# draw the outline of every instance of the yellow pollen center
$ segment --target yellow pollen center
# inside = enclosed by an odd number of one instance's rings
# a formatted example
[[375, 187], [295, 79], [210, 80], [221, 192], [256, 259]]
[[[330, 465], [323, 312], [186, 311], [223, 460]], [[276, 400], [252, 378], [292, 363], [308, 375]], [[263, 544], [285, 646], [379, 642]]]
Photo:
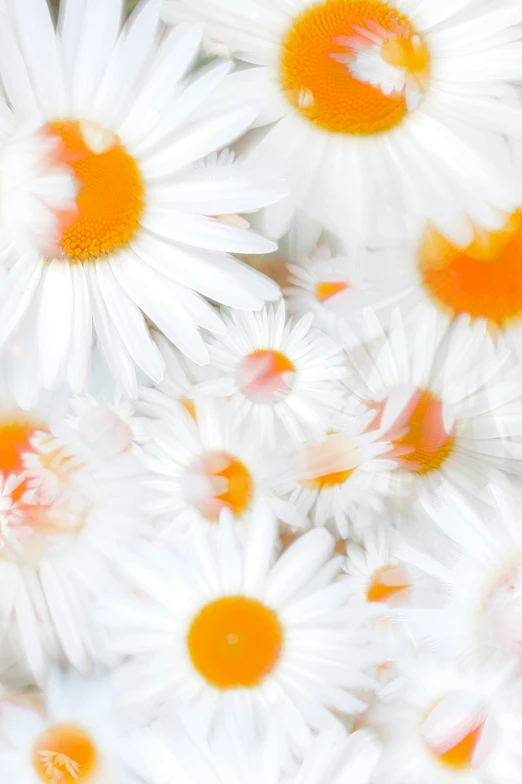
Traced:
[[504, 227], [496, 233], [476, 230], [473, 242], [465, 249], [457, 248], [435, 231], [427, 232], [420, 250], [419, 264], [423, 285], [429, 296], [435, 303], [452, 317], [465, 313], [474, 318], [484, 318], [493, 330], [501, 328], [511, 321], [519, 319], [522, 315], [522, 209], [511, 215]]
[[367, 602], [384, 603], [396, 598], [398, 594], [404, 594], [411, 586], [408, 576], [402, 568], [391, 566], [384, 566], [377, 570], [374, 574], [367, 591]]
[[61, 140], [60, 160], [71, 168], [78, 182], [79, 190], [76, 200], [75, 214], [63, 216], [61, 237], [59, 241], [59, 251], [73, 262], [94, 261], [116, 252], [128, 244], [138, 229], [144, 206], [144, 186], [137, 163], [126, 151], [118, 137], [109, 135], [109, 140], [100, 145], [91, 138], [92, 126], [76, 121], [58, 121], [50, 124], [49, 132]]
[[[393, 448], [389, 456], [398, 458], [399, 468], [422, 475], [440, 469], [452, 452], [455, 440], [455, 429], [450, 433], [446, 432], [442, 416], [442, 400], [428, 391], [418, 389], [398, 419], [388, 431], [388, 437], [392, 438]], [[379, 403], [377, 416], [371, 427], [378, 427], [384, 405]], [[394, 437], [394, 433], [401, 434]]]
[[214, 452], [205, 454], [189, 467], [185, 477], [190, 484], [186, 497], [208, 522], [217, 522], [222, 509], [227, 508], [232, 512], [235, 518], [240, 518], [247, 510], [252, 500], [254, 488], [251, 476], [245, 465], [235, 457], [223, 452]]
[[[297, 110], [311, 122], [329, 132], [347, 134], [366, 135], [388, 131], [400, 123], [409, 111], [405, 90], [398, 90], [386, 95], [384, 91], [391, 69], [417, 81], [420, 91], [429, 79], [430, 59], [428, 49], [407, 18], [386, 3], [378, 0], [324, 0], [318, 4], [312, 5], [296, 18], [284, 39], [281, 63], [281, 77], [282, 87], [288, 99]], [[380, 75], [378, 84], [374, 84], [375, 64]]]
[[252, 688], [260, 684], [272, 671], [279, 660], [283, 638], [283, 632], [276, 614], [270, 609], [256, 600], [240, 596], [223, 598], [206, 605], [195, 618], [190, 627], [187, 640], [189, 653], [194, 666], [207, 682], [219, 689]]
[[349, 288], [349, 284], [342, 281], [335, 282], [329, 281], [327, 282], [321, 282], [316, 284], [316, 298], [320, 303], [324, 303], [333, 297]]
[[252, 400], [258, 403], [272, 404], [284, 398], [291, 390], [295, 368], [292, 362], [279, 351], [271, 349], [262, 349], [252, 352], [243, 359], [238, 370], [238, 384], [243, 393]]
[[97, 750], [91, 737], [81, 728], [73, 725], [54, 725], [45, 731], [37, 740], [33, 749], [33, 765], [40, 780], [46, 784], [76, 784], [88, 781], [97, 761]]
[[[428, 750], [444, 766], [460, 772], [468, 771], [476, 763], [475, 754], [482, 737], [485, 725], [485, 717], [482, 710], [459, 706], [459, 701], [460, 694], [456, 693], [438, 702], [434, 708], [428, 714], [421, 730], [421, 735]], [[447, 714], [445, 718], [440, 712], [432, 728], [425, 730], [426, 725], [445, 700], [456, 696], [457, 702], [447, 705]], [[482, 756], [488, 752], [483, 749]]]

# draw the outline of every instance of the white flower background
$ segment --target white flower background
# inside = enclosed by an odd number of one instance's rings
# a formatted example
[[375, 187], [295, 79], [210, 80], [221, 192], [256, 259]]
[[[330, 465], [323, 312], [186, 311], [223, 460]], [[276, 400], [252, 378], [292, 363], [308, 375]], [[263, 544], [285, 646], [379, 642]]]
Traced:
[[521, 784], [522, 761], [522, 0], [51, 0], [0, 0], [0, 783], [11, 784], [440, 784]]

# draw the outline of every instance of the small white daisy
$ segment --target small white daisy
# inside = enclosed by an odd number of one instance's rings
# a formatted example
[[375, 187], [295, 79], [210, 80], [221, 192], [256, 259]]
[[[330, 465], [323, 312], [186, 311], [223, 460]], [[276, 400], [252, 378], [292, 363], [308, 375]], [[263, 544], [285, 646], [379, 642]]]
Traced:
[[[379, 474], [377, 491], [397, 500], [407, 497], [409, 505], [417, 493], [431, 493], [443, 480], [456, 485], [473, 494], [485, 489], [494, 470], [516, 473], [521, 455], [520, 446], [509, 437], [518, 434], [522, 380], [519, 370], [508, 367], [506, 353], [493, 351], [484, 326], [477, 325], [472, 330], [464, 317], [448, 327], [447, 320], [430, 307], [420, 306], [403, 318], [397, 309], [392, 315], [390, 331], [364, 349], [348, 352], [348, 360], [353, 372], [346, 383], [350, 391], [360, 400], [364, 410], [369, 406], [375, 408], [376, 416], [371, 428], [379, 428], [391, 447], [388, 455], [397, 461], [397, 468], [386, 475]], [[365, 314], [372, 324], [371, 330], [374, 335], [378, 320], [372, 312]]]
[[227, 0], [163, 0], [163, 17], [168, 21], [190, 20], [204, 22], [206, 35], [227, 45], [246, 66], [229, 76], [213, 99], [222, 106], [236, 106], [256, 95], [263, 106], [256, 123], [267, 129], [262, 139], [251, 143], [251, 160], [280, 164], [292, 191], [286, 202], [265, 211], [265, 226], [271, 236], [283, 236], [298, 208], [354, 241], [365, 239], [383, 214], [383, 204], [396, 207], [396, 224], [402, 222], [402, 213], [422, 215], [447, 235], [460, 242], [471, 235], [471, 219], [489, 221], [496, 210], [515, 208], [515, 192], [507, 137], [519, 138], [522, 112], [514, 91], [522, 73], [518, 51], [522, 10], [513, 0], [498, 0], [494, 17], [488, 3], [477, 0], [441, 3], [407, 0], [276, 0], [269, 4], [262, 0], [231, 3]]
[[216, 377], [197, 386], [194, 394], [226, 397], [231, 398], [228, 407], [238, 425], [252, 426], [258, 438], [272, 445], [288, 434], [296, 441], [325, 432], [333, 411], [338, 410], [342, 402], [342, 388], [338, 380], [347, 375], [342, 347], [312, 326], [313, 315], [309, 314], [296, 323], [285, 318], [285, 306], [283, 301], [276, 306], [268, 305], [260, 313], [247, 313], [232, 311], [225, 318], [227, 332], [222, 338], [210, 341], [209, 350]]
[[373, 778], [376, 784], [383, 782], [411, 784], [421, 781], [427, 784], [448, 784], [452, 782], [464, 784], [514, 784], [519, 781], [522, 769], [522, 755], [521, 751], [522, 723], [519, 713], [519, 687], [509, 681], [510, 671], [492, 663], [486, 668], [474, 666], [468, 660], [442, 665], [428, 658], [408, 659], [402, 661], [400, 677], [382, 690], [371, 723], [379, 729], [384, 744], [382, 758]]
[[151, 547], [142, 558], [124, 557], [125, 566], [142, 598], [127, 595], [104, 599], [102, 616], [112, 635], [110, 650], [130, 658], [117, 673], [123, 699], [139, 711], [187, 705], [197, 708], [202, 729], [209, 734], [215, 726], [226, 727], [238, 742], [248, 747], [267, 734], [267, 727], [280, 734], [283, 749], [300, 754], [311, 739], [311, 730], [331, 726], [336, 720], [330, 711], [354, 715], [366, 706], [350, 690], [368, 688], [374, 682], [363, 672], [376, 652], [360, 637], [359, 617], [346, 607], [347, 585], [336, 579], [341, 558], [332, 558], [335, 542], [325, 530], [308, 531], [273, 564], [278, 524], [263, 504], [258, 504], [249, 527], [245, 546], [240, 545], [227, 512], [222, 513], [218, 541], [199, 536], [193, 546], [176, 555]]
[[196, 169], [191, 164], [243, 134], [258, 112], [252, 103], [230, 111], [215, 110], [211, 117], [196, 121], [197, 112], [231, 69], [232, 62], [212, 63], [187, 77], [198, 53], [202, 32], [199, 26], [183, 25], [165, 34], [159, 18], [159, 0], [140, 3], [122, 29], [123, 0], [60, 3], [60, 21], [55, 31], [46, 0], [25, 0], [4, 4], [2, 15], [3, 42], [0, 73], [17, 122], [22, 124], [29, 113], [40, 112], [42, 133], [59, 144], [59, 159], [71, 169], [79, 185], [74, 212], [65, 223], [53, 249], [47, 243], [38, 254], [22, 250], [5, 261], [8, 272], [7, 295], [0, 310], [1, 343], [4, 347], [14, 338], [38, 349], [29, 356], [33, 385], [52, 388], [59, 382], [67, 383], [76, 392], [83, 391], [94, 336], [111, 371], [131, 397], [137, 394], [136, 366], [154, 381], [161, 380], [165, 364], [146, 326], [145, 315], [186, 354], [201, 365], [209, 359], [199, 328], [221, 331], [221, 320], [206, 298], [238, 308], [260, 308], [265, 300], [278, 299], [278, 286], [227, 254], [237, 252], [267, 253], [276, 245], [249, 229], [233, 227], [211, 217], [255, 209], [278, 200], [284, 192], [280, 181], [272, 178], [269, 188], [266, 173], [253, 165], [215, 166], [219, 171], [209, 177], [210, 168]]
[[364, 414], [339, 416], [334, 427], [321, 439], [306, 442], [295, 448], [288, 458], [288, 474], [281, 477], [279, 491], [296, 509], [299, 514], [310, 518], [315, 526], [332, 525], [336, 535], [345, 538], [349, 535], [359, 536], [367, 523], [370, 510], [386, 514], [382, 501], [370, 491], [378, 473], [391, 471], [396, 465], [396, 461], [385, 456], [390, 452], [390, 443], [384, 440], [379, 429], [368, 429], [375, 418], [375, 412], [371, 409]]
[[121, 736], [126, 726], [115, 710], [112, 689], [106, 676], [94, 676], [85, 680], [73, 672], [65, 673], [53, 668], [46, 682], [43, 697], [43, 711], [5, 699], [0, 705], [0, 767], [4, 780], [18, 784], [103, 784], [141, 784], [144, 780], [131, 770], [121, 752]]
[[217, 531], [217, 523], [222, 509], [229, 509], [237, 526], [239, 536], [243, 535], [245, 526], [258, 499], [263, 499], [278, 517], [291, 525], [301, 527], [305, 524], [304, 517], [296, 511], [294, 505], [280, 498], [277, 489], [280, 483], [280, 477], [286, 470], [285, 458], [259, 445], [245, 426], [237, 427], [226, 409], [224, 402], [208, 399], [196, 401], [193, 411], [158, 390], [143, 389], [137, 404], [139, 412], [150, 418], [146, 442], [143, 447], [142, 462], [149, 473], [145, 481], [149, 494], [148, 509], [155, 517], [162, 533], [167, 539], [175, 539], [179, 536], [192, 535], [200, 528], [209, 536]]

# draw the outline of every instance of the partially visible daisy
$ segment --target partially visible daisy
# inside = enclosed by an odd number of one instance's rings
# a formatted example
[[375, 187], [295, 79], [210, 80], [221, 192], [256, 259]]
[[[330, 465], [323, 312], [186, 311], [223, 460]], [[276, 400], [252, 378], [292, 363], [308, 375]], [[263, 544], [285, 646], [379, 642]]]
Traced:
[[407, 658], [402, 663], [400, 677], [380, 691], [381, 700], [375, 709], [371, 724], [377, 727], [384, 742], [383, 755], [374, 777], [375, 783], [385, 782], [411, 784], [421, 781], [427, 784], [448, 784], [452, 782], [464, 784], [514, 784], [519, 781], [522, 769], [522, 725], [518, 705], [518, 687], [510, 682], [511, 671], [492, 662], [486, 667], [478, 667], [466, 660], [442, 665], [429, 658]]
[[292, 190], [288, 199], [264, 212], [266, 229], [272, 237], [281, 237], [300, 208], [354, 242], [369, 237], [387, 207], [395, 206], [396, 224], [400, 225], [403, 213], [421, 215], [455, 241], [466, 241], [472, 232], [471, 220], [490, 222], [496, 211], [514, 208], [515, 190], [507, 139], [520, 136], [521, 112], [514, 90], [521, 76], [518, 42], [522, 10], [510, 0], [499, 0], [493, 21], [487, 3], [477, 0], [445, 5], [414, 0], [275, 0], [271, 4], [258, 0], [232, 4], [226, 0], [163, 0], [163, 13], [166, 21], [204, 21], [206, 35], [230, 48], [246, 67], [230, 75], [213, 98], [216, 105], [236, 106], [256, 96], [263, 107], [255, 123], [267, 129], [262, 140], [250, 143], [252, 160], [280, 164]]
[[[213, 216], [256, 209], [281, 198], [286, 189], [276, 177], [268, 188], [266, 174], [257, 166], [216, 166], [219, 170], [210, 184], [207, 167], [199, 170], [191, 165], [244, 133], [258, 112], [252, 103], [230, 111], [217, 110], [199, 122], [195, 115], [233, 66], [231, 62], [213, 63], [187, 76], [198, 54], [202, 32], [199, 26], [183, 25], [162, 35], [158, 0], [140, 3], [122, 28], [123, 0], [61, 3], [59, 26], [55, 30], [46, 0], [24, 0], [3, 7], [4, 46], [0, 62], [0, 73], [18, 124], [39, 108], [42, 135], [59, 145], [58, 160], [71, 169], [79, 188], [73, 212], [63, 224], [59, 235], [43, 243], [39, 253], [20, 251], [4, 260], [8, 275], [6, 296], [0, 309], [1, 345], [8, 346], [13, 338], [36, 349], [27, 356], [34, 386], [52, 389], [58, 383], [68, 384], [76, 393], [84, 390], [94, 337], [112, 373], [130, 397], [137, 394], [136, 367], [156, 382], [161, 380], [165, 364], [148, 330], [145, 316], [195, 362], [206, 364], [209, 355], [199, 329], [221, 330], [221, 321], [207, 299], [235, 307], [258, 310], [265, 301], [279, 298], [277, 286], [228, 254], [273, 251], [275, 244], [250, 230], [224, 224]], [[3, 153], [9, 155], [9, 139]], [[2, 187], [9, 192], [9, 179]]]
[[107, 677], [97, 675], [85, 680], [73, 672], [63, 673], [54, 669], [45, 683], [42, 711], [6, 700], [0, 704], [0, 768], [5, 780], [19, 784], [110, 784], [141, 784], [144, 780], [131, 770], [121, 752], [121, 737], [126, 725], [116, 711], [111, 687]]
[[[298, 316], [314, 312], [314, 324], [333, 338], [339, 337], [339, 321], [345, 321], [350, 325], [352, 341], [348, 342], [348, 348], [370, 337], [364, 327], [363, 310], [369, 307], [382, 309], [388, 304], [397, 300], [401, 290], [395, 279], [402, 263], [402, 252], [387, 248], [386, 252], [362, 248], [356, 253], [334, 253], [328, 243], [323, 240], [308, 256], [288, 264], [290, 286], [283, 291], [289, 312]], [[379, 277], [371, 275], [376, 263], [376, 257], [384, 261], [379, 266]]]
[[[518, 434], [518, 423], [522, 410], [520, 402], [522, 379], [518, 370], [508, 368], [508, 353], [494, 352], [483, 327], [470, 328], [468, 320], [462, 319], [451, 326], [430, 307], [419, 306], [403, 318], [398, 310], [394, 311], [389, 332], [363, 349], [349, 351], [348, 360], [353, 372], [347, 383], [349, 390], [359, 399], [364, 411], [369, 406], [374, 408], [376, 416], [370, 428], [378, 428], [391, 446], [388, 455], [397, 461], [397, 469], [378, 477], [375, 490], [399, 501], [424, 492], [430, 493], [445, 480], [474, 494], [485, 489], [493, 471], [500, 470], [515, 473], [522, 454], [511, 436]], [[372, 334], [378, 324], [375, 315], [369, 312], [365, 315], [372, 323]]]
[[103, 618], [111, 633], [111, 652], [131, 657], [122, 664], [116, 676], [125, 701], [140, 712], [188, 706], [199, 711], [200, 727], [209, 734], [220, 725], [244, 748], [249, 748], [269, 733], [280, 733], [282, 755], [303, 753], [312, 736], [312, 729], [325, 729], [336, 722], [331, 710], [347, 715], [357, 714], [365, 705], [351, 690], [371, 687], [372, 681], [364, 672], [376, 652], [360, 637], [360, 617], [347, 608], [347, 585], [336, 581], [340, 558], [332, 560], [335, 541], [325, 530], [308, 531], [273, 564], [278, 524], [263, 504], [257, 505], [243, 546], [237, 541], [229, 514], [222, 512], [218, 541], [199, 536], [193, 548], [186, 547], [176, 555], [150, 547], [143, 559], [124, 557], [125, 567], [139, 594], [103, 599]]
[[367, 784], [379, 759], [380, 747], [375, 734], [367, 730], [361, 730], [348, 734], [340, 725], [321, 731], [304, 751], [304, 759], [282, 774], [277, 763], [277, 738], [270, 738], [268, 742], [260, 743], [246, 755], [225, 732], [218, 733], [209, 742], [201, 732], [193, 716], [189, 713], [189, 719], [182, 717], [166, 722], [156, 722], [151, 729], [136, 733], [132, 739], [143, 761], [143, 765], [153, 784], [174, 780], [184, 784], [193, 781], [195, 771], [211, 784], [278, 784], [334, 784], [348, 780], [354, 784]]
[[308, 436], [324, 433], [327, 429], [332, 412], [340, 408], [342, 400], [342, 388], [338, 380], [347, 374], [342, 347], [312, 326], [313, 315], [309, 314], [294, 324], [292, 319], [286, 320], [284, 301], [275, 306], [269, 305], [258, 314], [232, 311], [225, 317], [227, 331], [223, 338], [210, 341], [209, 350], [216, 377], [198, 385], [195, 394], [230, 397], [228, 407], [238, 426], [252, 427], [259, 439], [274, 445], [277, 439], [289, 435], [294, 440], [299, 441]]
[[149, 474], [145, 482], [150, 491], [149, 509], [167, 538], [175, 538], [180, 535], [194, 535], [197, 529], [203, 529], [208, 535], [217, 531], [217, 523], [222, 509], [229, 510], [239, 529], [243, 530], [258, 499], [263, 499], [280, 519], [294, 526], [305, 526], [304, 517], [296, 512], [294, 505], [278, 497], [277, 488], [286, 464], [284, 457], [260, 446], [245, 426], [236, 426], [223, 401], [197, 400], [193, 407], [185, 405], [157, 390], [143, 389], [137, 403], [138, 411], [150, 418], [142, 459]]
[[375, 412], [371, 409], [363, 413], [338, 417], [335, 423], [324, 437], [298, 445], [290, 454], [288, 460], [288, 474], [281, 478], [280, 491], [290, 504], [294, 505], [299, 514], [310, 518], [315, 526], [332, 525], [337, 535], [344, 539], [350, 534], [359, 537], [368, 521], [368, 512], [372, 509], [386, 515], [386, 510], [379, 498], [371, 492], [378, 473], [391, 471], [396, 465], [396, 461], [386, 456], [390, 451], [390, 444], [382, 438], [382, 432], [378, 429], [369, 429], [375, 418]]
[[515, 656], [519, 662], [522, 651], [522, 508], [519, 496], [510, 487], [496, 484], [490, 486], [492, 500], [489, 507], [471, 501], [449, 487], [439, 492], [433, 502], [425, 502], [423, 508], [427, 515], [424, 525], [435, 525], [447, 536], [448, 546], [435, 550], [403, 542], [398, 550], [401, 558], [415, 568], [423, 571], [426, 576], [437, 581], [446, 594], [446, 599], [441, 609], [409, 611], [403, 615], [412, 635], [419, 641], [436, 647], [446, 655], [453, 656], [472, 653], [485, 658], [493, 654], [508, 660]]

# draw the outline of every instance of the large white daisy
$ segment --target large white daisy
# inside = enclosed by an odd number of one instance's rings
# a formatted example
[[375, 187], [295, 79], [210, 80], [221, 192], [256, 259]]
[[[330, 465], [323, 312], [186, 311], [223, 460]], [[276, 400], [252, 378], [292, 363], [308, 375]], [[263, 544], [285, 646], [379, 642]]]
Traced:
[[297, 206], [315, 217], [322, 216], [353, 241], [366, 236], [381, 202], [398, 208], [397, 222], [402, 221], [401, 212], [422, 214], [449, 236], [462, 241], [471, 235], [470, 218], [489, 221], [495, 209], [512, 209], [515, 193], [505, 135], [520, 135], [521, 117], [513, 86], [522, 76], [519, 52], [521, 9], [516, 0], [502, 0], [493, 7], [481, 0], [429, 3], [418, 0], [282, 0], [270, 4], [259, 0], [231, 3], [227, 0], [163, 0], [166, 20], [204, 20], [208, 36], [226, 44], [249, 66], [231, 76], [216, 100], [233, 106], [256, 94], [264, 105], [257, 125], [273, 125], [253, 153], [255, 159], [279, 163], [289, 180], [292, 195], [284, 204], [266, 212], [266, 227], [273, 236], [283, 235]]
[[257, 505], [244, 546], [240, 545], [226, 511], [222, 513], [218, 542], [199, 535], [193, 547], [185, 547], [176, 555], [151, 547], [140, 558], [124, 557], [125, 568], [134, 579], [135, 595], [104, 598], [102, 616], [111, 632], [111, 652], [130, 657], [117, 674], [123, 700], [139, 712], [190, 705], [197, 707], [201, 725], [208, 734], [219, 724], [233, 734], [235, 741], [249, 747], [267, 734], [267, 726], [280, 734], [283, 752], [301, 753], [311, 738], [311, 728], [322, 729], [336, 722], [331, 710], [354, 715], [365, 706], [350, 690], [371, 687], [372, 681], [363, 671], [375, 653], [370, 646], [360, 647], [359, 616], [346, 606], [347, 584], [336, 580], [340, 558], [332, 558], [335, 541], [324, 529], [307, 532], [273, 564], [278, 524], [263, 503]]
[[0, 704], [0, 769], [5, 781], [28, 784], [143, 784], [143, 779], [129, 768], [122, 752], [121, 737], [126, 728], [123, 719], [116, 713], [111, 686], [106, 676], [100, 675], [85, 679], [72, 672], [66, 673], [53, 669], [46, 682], [43, 695], [43, 710], [6, 699]]
[[[26, 0], [2, 4], [3, 43], [0, 59], [0, 74], [17, 120], [22, 123], [29, 112], [39, 112], [43, 134], [59, 143], [59, 159], [71, 169], [79, 185], [74, 212], [65, 216], [58, 241], [37, 253], [25, 252], [8, 260], [8, 293], [0, 312], [0, 331], [4, 345], [19, 334], [38, 350], [32, 358], [33, 384], [51, 388], [60, 379], [79, 391], [84, 383], [94, 333], [108, 365], [128, 393], [136, 395], [136, 365], [156, 382], [161, 379], [165, 364], [148, 331], [144, 314], [192, 359], [203, 365], [209, 358], [198, 328], [221, 331], [220, 318], [205, 297], [238, 308], [260, 308], [265, 299], [277, 299], [277, 286], [230, 256], [228, 252], [267, 252], [275, 245], [248, 229], [232, 227], [213, 217], [257, 208], [280, 198], [282, 191], [276, 176], [251, 165], [223, 166], [209, 178], [210, 168], [196, 168], [191, 164], [245, 132], [258, 111], [250, 102], [234, 110], [217, 111], [199, 123], [193, 115], [232, 68], [231, 63], [212, 64], [186, 78], [200, 48], [201, 28], [184, 24], [162, 36], [158, 0], [141, 3], [121, 30], [122, 0], [61, 3], [59, 26], [55, 31], [45, 0]], [[2, 155], [10, 155], [7, 143]]]
[[[371, 428], [379, 428], [390, 445], [389, 456], [397, 459], [398, 467], [386, 475], [378, 475], [375, 490], [389, 497], [414, 499], [416, 492], [430, 492], [442, 482], [447, 481], [475, 494], [485, 488], [495, 470], [516, 474], [521, 456], [520, 446], [510, 438], [519, 432], [521, 378], [519, 371], [508, 366], [508, 353], [494, 351], [483, 324], [470, 329], [469, 320], [461, 318], [448, 328], [447, 320], [430, 307], [420, 305], [405, 317], [394, 311], [389, 332], [363, 349], [349, 351], [348, 359], [353, 371], [346, 385], [366, 409], [369, 404], [377, 414]], [[374, 334], [377, 320], [374, 314], [368, 312]]]
[[237, 424], [252, 427], [258, 438], [272, 446], [288, 437], [297, 442], [311, 436], [325, 433], [333, 414], [341, 408], [343, 396], [340, 381], [347, 374], [342, 347], [312, 326], [313, 314], [305, 316], [294, 324], [291, 318], [286, 320], [285, 305], [283, 301], [276, 306], [268, 305], [259, 313], [232, 311], [225, 316], [226, 334], [211, 341], [209, 348], [215, 377], [198, 385], [193, 395], [207, 395], [230, 398], [228, 408]]

